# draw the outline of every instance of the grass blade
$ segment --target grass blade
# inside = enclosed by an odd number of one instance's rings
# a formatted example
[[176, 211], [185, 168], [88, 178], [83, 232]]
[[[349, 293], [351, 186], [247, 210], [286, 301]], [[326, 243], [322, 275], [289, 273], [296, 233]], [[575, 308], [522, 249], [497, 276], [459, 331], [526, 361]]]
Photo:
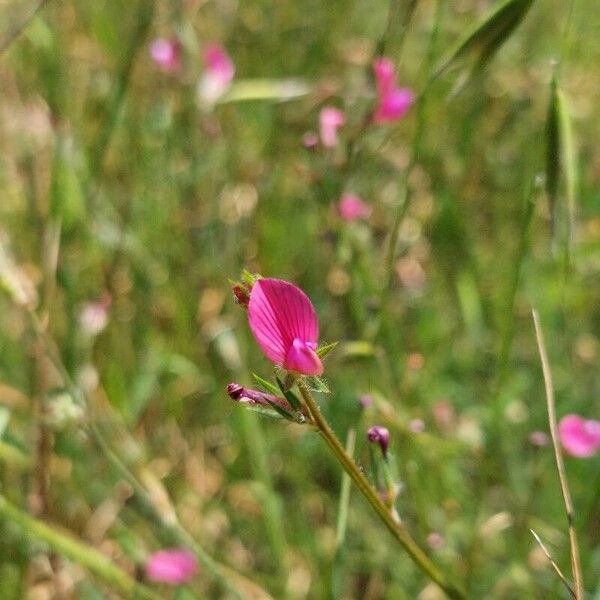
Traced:
[[574, 509], [559, 441], [555, 407], [554, 390], [551, 373], [539, 317], [537, 310], [533, 309], [532, 311], [539, 354], [542, 365], [546, 396], [549, 424], [559, 478], [567, 516], [570, 543], [572, 568], [575, 587], [575, 600], [582, 600], [584, 596], [582, 574], [579, 549], [575, 528]]
[[430, 83], [457, 63], [473, 55], [475, 62], [475, 70], [482, 69], [510, 36], [524, 18], [533, 3], [533, 0], [506, 0], [494, 9], [482, 22], [478, 24], [468, 33], [459, 42], [442, 63], [434, 72], [431, 78]]

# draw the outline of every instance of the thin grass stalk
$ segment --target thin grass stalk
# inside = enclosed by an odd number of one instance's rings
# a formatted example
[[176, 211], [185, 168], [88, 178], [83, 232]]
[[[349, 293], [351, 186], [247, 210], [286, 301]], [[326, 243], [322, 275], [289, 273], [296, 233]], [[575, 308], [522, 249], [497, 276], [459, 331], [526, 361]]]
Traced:
[[[348, 474], [344, 470], [342, 477], [338, 509], [336, 529], [335, 554], [332, 567], [331, 584], [331, 597], [336, 598], [340, 597], [342, 593], [341, 585], [343, 580], [344, 562], [344, 558], [343, 547], [346, 534], [351, 486], [351, 480]], [[356, 437], [356, 429], [350, 428], [347, 435], [345, 449], [348, 455], [352, 457], [354, 452]]]
[[554, 450], [558, 474], [566, 511], [570, 544], [572, 570], [575, 587], [575, 600], [584, 600], [584, 591], [579, 548], [575, 526], [574, 509], [559, 441], [556, 414], [553, 382], [538, 312], [534, 307], [532, 312], [538, 349], [542, 366], [547, 404], [550, 431]]
[[297, 384], [303, 398], [321, 435], [344, 469], [357, 486], [366, 499], [395, 538], [403, 547], [415, 564], [453, 600], [464, 600], [466, 597], [463, 591], [450, 582], [417, 544], [404, 526], [395, 519], [392, 513], [380, 498], [378, 493], [373, 487], [340, 442], [321, 412], [311, 393], [303, 381], [299, 380]]
[[[378, 334], [388, 307], [389, 296], [394, 278], [394, 264], [399, 238], [402, 223], [409, 209], [411, 201], [411, 189], [409, 183], [410, 175], [419, 159], [425, 130], [425, 115], [427, 88], [418, 97], [416, 101], [416, 128], [410, 160], [405, 172], [391, 230], [389, 236], [384, 260], [385, 280], [381, 291], [377, 321], [372, 332], [373, 338]], [[440, 26], [443, 3], [438, 0], [436, 7], [422, 71], [427, 75], [431, 70], [433, 64], [435, 44]]]
[[41, 521], [32, 517], [8, 501], [4, 496], [0, 494], [0, 515], [10, 522], [19, 526], [27, 535], [43, 541], [49, 545], [54, 551], [65, 556], [74, 562], [84, 567], [100, 579], [122, 593], [123, 597], [142, 600], [160, 600], [161, 597], [146, 586], [138, 582], [118, 567], [106, 556], [94, 548], [66, 534], [61, 532]]

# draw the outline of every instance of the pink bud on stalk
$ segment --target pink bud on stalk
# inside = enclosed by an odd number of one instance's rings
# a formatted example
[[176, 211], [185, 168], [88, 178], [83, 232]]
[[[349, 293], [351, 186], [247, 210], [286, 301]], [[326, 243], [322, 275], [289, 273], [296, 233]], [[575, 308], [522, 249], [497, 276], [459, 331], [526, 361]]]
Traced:
[[293, 412], [294, 410], [287, 400], [282, 397], [256, 390], [246, 388], [236, 383], [230, 383], [227, 387], [227, 392], [231, 399], [238, 402], [253, 405], [261, 405], [269, 408], [271, 402], [288, 412]]
[[575, 457], [584, 458], [592, 457], [596, 453], [600, 447], [600, 421], [592, 420], [586, 420], [579, 416], [574, 414], [570, 414], [562, 418], [559, 424], [559, 437], [562, 445], [567, 453]]
[[369, 442], [378, 444], [380, 446], [383, 456], [387, 458], [387, 452], [389, 444], [390, 435], [388, 429], [384, 427], [375, 425], [368, 429], [367, 436]]
[[345, 125], [346, 119], [344, 112], [334, 107], [326, 106], [321, 109], [319, 119], [321, 143], [328, 148], [333, 148], [338, 144], [337, 132], [340, 127]]
[[343, 221], [349, 222], [361, 219], [367, 219], [371, 214], [371, 207], [359, 197], [352, 194], [347, 193], [343, 195], [338, 204], [338, 212]]
[[150, 55], [157, 67], [165, 72], [172, 72], [178, 70], [181, 65], [181, 42], [175, 37], [168, 39], [158, 38], [152, 41], [150, 48]]
[[255, 282], [250, 293], [248, 308], [249, 326], [259, 346], [270, 361], [290, 371], [304, 375], [317, 376], [323, 373], [323, 365], [316, 352], [319, 333], [319, 325], [313, 305], [303, 291], [290, 283], [279, 279], [261, 278]]
[[378, 95], [378, 104], [373, 116], [374, 123], [383, 123], [396, 121], [404, 116], [414, 102], [414, 94], [410, 89], [397, 87], [395, 79], [395, 72], [393, 62], [388, 57], [381, 57], [374, 60], [373, 67]]
[[198, 573], [198, 565], [197, 560], [194, 554], [187, 550], [174, 548], [159, 551], [152, 554], [148, 559], [145, 565], [145, 570], [147, 578], [151, 581], [165, 583], [171, 585], [178, 585], [183, 584], [191, 580]]

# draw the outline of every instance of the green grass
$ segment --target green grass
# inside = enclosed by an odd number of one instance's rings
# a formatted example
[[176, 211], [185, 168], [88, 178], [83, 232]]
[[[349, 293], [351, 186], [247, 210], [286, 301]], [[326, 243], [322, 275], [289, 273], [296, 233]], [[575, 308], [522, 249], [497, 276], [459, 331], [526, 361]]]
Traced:
[[[344, 544], [335, 548], [343, 471], [317, 435], [299, 426], [263, 419], [230, 402], [224, 388], [231, 380], [252, 386], [251, 372], [270, 378], [271, 368], [250, 336], [245, 317], [229, 294], [229, 281], [244, 269], [293, 281], [309, 294], [320, 316], [322, 341], [341, 341], [327, 359], [325, 376], [332, 393], [319, 397], [324, 412], [341, 440], [356, 429], [356, 460], [370, 474], [366, 429], [373, 424], [387, 425], [404, 487], [397, 506], [404, 523], [423, 548], [430, 533], [442, 534], [444, 546], [427, 552], [442, 571], [464, 585], [470, 598], [567, 598], [529, 531], [534, 528], [570, 579], [568, 528], [551, 446], [536, 448], [527, 440], [531, 431], [548, 429], [543, 380], [530, 309], [539, 309], [549, 354], [559, 416], [572, 412], [599, 419], [600, 230], [598, 76], [600, 16], [593, 1], [569, 3], [536, 0], [515, 28], [494, 22], [465, 38], [496, 7], [496, 2], [417, 2], [411, 19], [382, 2], [121, 2], [48, 1], [0, 55], [0, 280], [13, 291], [19, 283], [3, 257], [7, 250], [38, 295], [32, 307], [50, 344], [40, 342], [25, 308], [9, 293], [0, 296], [0, 492], [12, 505], [104, 552], [125, 575], [135, 575], [150, 551], [187, 541], [204, 557], [200, 574], [184, 591], [154, 590], [170, 598], [226, 598], [228, 585], [243, 598], [437, 598], [435, 590], [394, 541], [355, 489], [351, 489]], [[68, 582], [76, 599], [119, 597], [119, 588], [74, 556], [57, 559], [47, 541], [5, 517], [0, 542], [0, 590], [8, 600]], [[600, 481], [598, 456], [589, 460], [566, 458], [588, 598], [600, 594]], [[394, 126], [363, 126], [373, 104], [372, 56], [382, 45], [397, 66], [400, 83], [414, 88], [420, 102]], [[203, 113], [195, 99], [202, 44], [217, 41], [232, 55], [243, 95]], [[317, 131], [319, 110], [324, 103], [345, 109], [348, 121], [335, 151], [307, 151], [300, 142], [305, 131]], [[147, 54], [151, 39], [176, 33], [183, 42], [184, 67], [180, 75], [161, 74]], [[112, 297], [108, 326], [92, 341], [81, 332], [80, 307], [107, 292]], [[369, 222], [344, 224], [333, 209], [342, 191], [358, 193], [374, 207]], [[37, 3], [0, 2], [0, 42], [19, 25]], [[278, 82], [293, 78], [308, 86], [308, 94], [284, 102]], [[124, 465], [150, 496], [136, 497], [123, 492]], [[118, 461], [107, 461], [89, 424], [96, 425]], [[82, 376], [93, 367], [99, 380], [81, 397]], [[361, 414], [356, 401], [367, 392], [376, 405]], [[52, 365], [47, 352], [55, 353], [73, 385]], [[482, 69], [472, 67], [491, 47], [497, 51]], [[432, 82], [431, 75], [452, 56], [458, 58]], [[453, 410], [444, 423], [434, 416], [449, 403]], [[567, 234], [574, 201], [576, 224], [571, 241]], [[412, 433], [410, 421], [424, 420], [425, 432]], [[82, 405], [70, 419], [64, 413], [70, 402]], [[555, 74], [560, 108], [550, 82]]]

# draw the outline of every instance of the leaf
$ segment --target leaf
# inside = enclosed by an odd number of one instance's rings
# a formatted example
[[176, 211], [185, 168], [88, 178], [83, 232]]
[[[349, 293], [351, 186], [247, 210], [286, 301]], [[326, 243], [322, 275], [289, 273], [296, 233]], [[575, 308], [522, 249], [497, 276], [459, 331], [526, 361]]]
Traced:
[[[576, 158], [573, 139], [572, 126], [567, 100], [559, 86], [556, 76], [552, 77], [546, 128], [546, 192], [548, 199], [552, 222], [553, 237], [556, 243], [563, 239], [567, 256], [569, 255], [573, 239], [575, 219], [577, 177]], [[561, 218], [564, 214], [566, 218], [567, 228], [564, 238], [561, 234], [560, 228]], [[561, 181], [564, 182], [565, 207], [560, 205]]]
[[256, 100], [271, 100], [281, 102], [288, 101], [309, 94], [311, 90], [310, 86], [305, 82], [301, 80], [287, 79], [247, 79], [235, 81], [228, 90], [217, 102], [221, 104], [225, 103]]
[[450, 53], [450, 54], [434, 72], [430, 79], [430, 83], [462, 59], [472, 55], [476, 58], [474, 71], [481, 69], [494, 55], [520, 23], [523, 19], [533, 3], [533, 0], [506, 0], [495, 8], [482, 22], [478, 24], [468, 33], [462, 39]]
[[280, 391], [275, 385], [259, 376], [253, 373], [253, 377], [256, 382], [263, 390], [267, 392], [275, 395], [279, 395]]

